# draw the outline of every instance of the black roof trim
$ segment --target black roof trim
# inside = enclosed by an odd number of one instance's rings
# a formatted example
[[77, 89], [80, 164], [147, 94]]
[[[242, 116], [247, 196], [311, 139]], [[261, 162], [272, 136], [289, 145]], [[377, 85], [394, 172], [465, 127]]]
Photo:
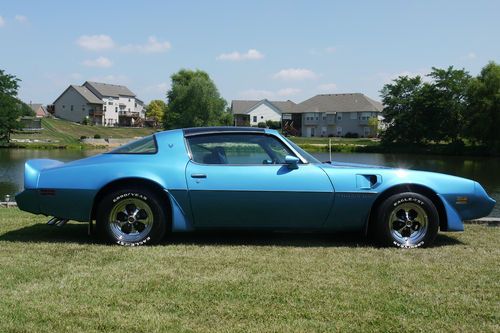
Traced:
[[188, 136], [208, 134], [212, 134], [228, 132], [237, 133], [246, 133], [250, 132], [259, 133], [265, 133], [265, 129], [261, 128], [251, 127], [236, 127], [227, 126], [223, 127], [203, 127], [189, 128], [183, 129], [184, 136]]

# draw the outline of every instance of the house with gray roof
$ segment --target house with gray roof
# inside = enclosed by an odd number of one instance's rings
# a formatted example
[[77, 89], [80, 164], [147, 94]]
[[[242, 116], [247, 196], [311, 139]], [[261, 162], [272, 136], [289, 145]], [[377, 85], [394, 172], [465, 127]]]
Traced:
[[29, 106], [33, 111], [36, 117], [39, 118], [48, 117], [49, 115], [49, 114], [43, 104], [38, 103], [34, 103], [30, 102], [29, 105]]
[[[320, 94], [310, 98], [298, 104], [289, 101], [285, 102], [270, 102], [266, 100], [258, 101], [233, 101], [232, 110], [236, 120], [235, 126], [256, 125], [252, 118], [257, 114], [258, 121], [260, 115], [253, 111], [264, 105], [272, 106], [276, 114], [280, 114], [280, 120], [284, 132], [293, 135], [309, 137], [321, 136], [325, 137], [332, 136], [343, 136], [350, 135], [362, 137], [371, 137], [376, 135], [377, 122], [370, 119], [380, 119], [383, 108], [382, 104], [360, 93], [347, 93], [345, 94]], [[240, 118], [245, 115], [250, 115], [250, 122], [240, 122]]]
[[87, 119], [92, 123], [97, 125], [114, 126], [142, 126], [145, 116], [144, 103], [136, 97], [136, 95], [125, 86], [87, 81], [80, 86], [74, 85], [69, 86], [53, 103], [53, 111], [55, 116], [67, 120], [81, 123]]
[[383, 108], [382, 104], [360, 93], [348, 93], [344, 94], [323, 94], [317, 95], [302, 102], [297, 105], [293, 112], [284, 115], [284, 118], [293, 118], [293, 114], [300, 114], [300, 118], [296, 120], [294, 125], [299, 128], [302, 136], [310, 137], [319, 136], [337, 136], [356, 135], [360, 137], [371, 137], [376, 135], [376, 129], [371, 119], [378, 119], [381, 115]]
[[231, 104], [231, 108], [235, 123], [236, 126], [256, 126], [260, 123], [264, 123], [269, 120], [274, 121], [281, 121], [281, 114], [284, 112], [291, 112], [293, 108], [296, 104], [290, 100], [286, 101], [270, 101], [266, 99], [261, 100], [233, 100]]

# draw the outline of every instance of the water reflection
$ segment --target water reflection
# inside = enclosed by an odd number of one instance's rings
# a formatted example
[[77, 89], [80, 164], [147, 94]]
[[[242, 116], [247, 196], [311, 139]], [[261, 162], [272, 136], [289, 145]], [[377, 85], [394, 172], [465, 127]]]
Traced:
[[[438, 156], [398, 154], [349, 154], [335, 153], [332, 158], [337, 161], [379, 165], [429, 171], [440, 172], [472, 179], [480, 182], [491, 196], [500, 202], [500, 158], [476, 157]], [[0, 149], [0, 198], [3, 199], [6, 194], [13, 194], [21, 190], [23, 185], [23, 174], [24, 164], [27, 159], [46, 158], [68, 161], [94, 155], [102, 151], [95, 151], [57, 150]], [[327, 153], [313, 153], [319, 160], [325, 161], [329, 158]], [[492, 215], [500, 217], [500, 207], [498, 203]]]

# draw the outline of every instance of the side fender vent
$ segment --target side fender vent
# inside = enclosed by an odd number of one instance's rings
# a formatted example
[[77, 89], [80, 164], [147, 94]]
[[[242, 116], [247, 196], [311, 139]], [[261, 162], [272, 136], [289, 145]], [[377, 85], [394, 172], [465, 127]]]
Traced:
[[382, 176], [378, 175], [369, 174], [359, 175], [360, 174], [356, 175], [356, 185], [358, 189], [364, 190], [368, 190], [376, 188], [376, 187], [382, 183]]

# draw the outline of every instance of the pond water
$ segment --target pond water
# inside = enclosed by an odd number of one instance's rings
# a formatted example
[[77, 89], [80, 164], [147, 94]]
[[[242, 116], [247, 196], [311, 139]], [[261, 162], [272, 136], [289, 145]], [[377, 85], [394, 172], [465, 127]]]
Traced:
[[[440, 172], [472, 179], [480, 182], [494, 199], [500, 202], [500, 158], [482, 157], [469, 157], [422, 155], [396, 154], [334, 153], [332, 157], [334, 161], [380, 165], [394, 167]], [[22, 189], [23, 183], [23, 171], [25, 160], [39, 158], [47, 158], [68, 161], [90, 156], [102, 152], [100, 151], [52, 150], [8, 149], [0, 149], [0, 197], [1, 201], [6, 194], [14, 194]], [[330, 158], [327, 153], [311, 153], [323, 162]], [[491, 216], [500, 217], [500, 204], [497, 204]]]

